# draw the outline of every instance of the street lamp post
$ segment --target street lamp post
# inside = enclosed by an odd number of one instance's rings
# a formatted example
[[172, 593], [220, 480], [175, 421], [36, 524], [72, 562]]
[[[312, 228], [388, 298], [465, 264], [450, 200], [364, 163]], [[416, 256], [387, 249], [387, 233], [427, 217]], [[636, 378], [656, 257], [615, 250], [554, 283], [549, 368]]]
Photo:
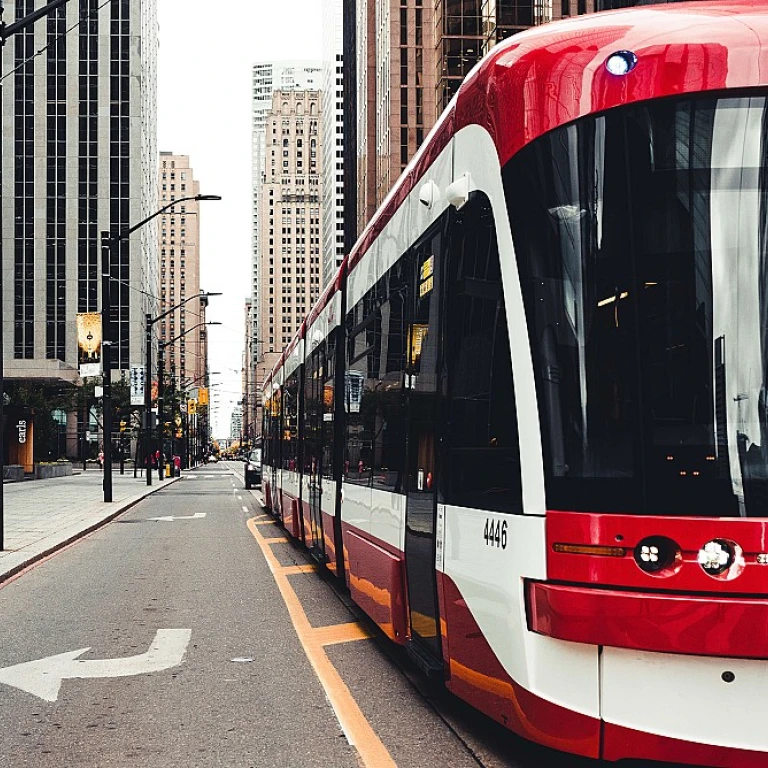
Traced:
[[[145, 459], [147, 463], [147, 475], [146, 482], [147, 486], [152, 486], [152, 478], [150, 454], [151, 446], [150, 434], [151, 434], [150, 420], [151, 406], [151, 392], [152, 332], [152, 326], [190, 301], [198, 298], [202, 299], [223, 294], [216, 292], [201, 292], [183, 300], [154, 318], [148, 312], [145, 317], [145, 388], [144, 395], [145, 417], [144, 429], [145, 435]], [[160, 419], [160, 412], [159, 408], [161, 381], [160, 375], [158, 381], [158, 423]], [[158, 469], [159, 479], [163, 479], [162, 472], [158, 461]], [[162, 445], [160, 444], [157, 449], [162, 453]], [[162, 430], [158, 430], [158, 434], [162, 434]]]
[[[197, 413], [190, 413], [188, 404], [185, 422], [186, 434], [186, 444], [187, 454], [186, 461], [187, 467], [192, 466], [197, 457], [198, 452], [197, 448], [198, 438], [198, 420]], [[221, 375], [218, 371], [204, 373], [193, 379], [188, 379], [181, 382], [181, 389], [189, 405], [189, 399], [187, 396], [188, 391], [198, 382], [207, 378], [212, 375]]]
[[164, 418], [163, 414], [164, 398], [164, 352], [166, 347], [170, 346], [185, 335], [202, 326], [211, 325], [222, 325], [217, 321], [205, 321], [192, 326], [168, 341], [159, 343], [158, 356], [158, 418], [157, 429], [158, 449], [160, 453], [158, 464], [158, 471], [159, 479], [162, 480], [164, 476], [164, 472], [162, 463], [163, 453], [164, 431]]
[[[101, 232], [102, 256], [102, 330], [104, 436], [104, 479], [103, 484], [104, 502], [112, 502], [112, 455], [111, 446], [112, 432], [111, 361], [111, 279], [112, 249], [134, 232], [167, 210], [178, 204], [191, 200], [201, 201], [206, 200], [222, 200], [219, 195], [199, 195], [187, 196], [172, 201], [136, 224], [125, 229], [114, 235], [107, 231]], [[145, 378], [145, 391], [149, 382]]]

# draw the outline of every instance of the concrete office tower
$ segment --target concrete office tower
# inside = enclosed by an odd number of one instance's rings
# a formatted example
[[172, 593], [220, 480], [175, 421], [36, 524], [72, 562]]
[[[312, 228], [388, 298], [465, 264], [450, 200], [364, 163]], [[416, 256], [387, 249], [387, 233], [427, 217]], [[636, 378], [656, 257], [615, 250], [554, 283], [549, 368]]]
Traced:
[[252, 82], [252, 270], [251, 297], [253, 324], [250, 332], [252, 356], [249, 364], [255, 369], [259, 358], [264, 355], [265, 345], [259, 326], [261, 315], [261, 301], [260, 266], [261, 262], [260, 233], [260, 219], [262, 192], [265, 176], [265, 124], [267, 115], [272, 109], [274, 91], [279, 90], [317, 91], [321, 88], [322, 66], [319, 61], [286, 61], [282, 62], [261, 62], [253, 65]]
[[337, 272], [344, 255], [344, 118], [342, 0], [324, 0], [323, 11], [323, 75], [321, 97], [323, 160], [323, 184], [324, 196], [322, 209], [323, 223], [322, 264], [321, 282], [324, 286]]
[[[3, 351], [5, 379], [58, 385], [78, 382], [76, 313], [101, 311], [101, 231], [119, 232], [156, 210], [156, 77], [157, 33], [156, 0], [125, 0], [104, 5], [95, 0], [67, 3], [8, 40], [2, 51], [2, 72], [8, 75], [2, 87], [2, 197]], [[154, 311], [157, 273], [157, 239], [153, 226], [146, 226], [113, 250], [112, 273], [113, 377], [128, 374], [129, 365], [143, 362], [144, 312]], [[10, 23], [42, 6], [35, 0], [6, 3], [3, 21]], [[68, 418], [68, 455], [77, 454], [76, 416]]]
[[260, 244], [261, 303], [258, 324], [264, 354], [260, 352], [255, 381], [260, 386], [319, 295], [321, 286], [322, 147], [320, 131], [320, 95], [318, 91], [276, 91], [273, 96], [273, 106], [266, 120], [265, 180], [262, 189]]
[[[188, 199], [159, 216], [160, 284], [161, 312], [200, 292], [199, 212], [200, 202]], [[180, 335], [182, 337], [165, 348], [165, 374], [174, 378], [176, 389], [197, 382], [196, 386], [204, 386], [207, 360], [206, 330], [203, 326], [189, 331], [205, 319], [205, 300], [192, 300], [159, 322], [160, 338], [165, 343]], [[167, 205], [175, 199], [198, 195], [200, 191], [199, 183], [195, 180], [188, 156], [161, 151], [159, 174], [159, 207]]]

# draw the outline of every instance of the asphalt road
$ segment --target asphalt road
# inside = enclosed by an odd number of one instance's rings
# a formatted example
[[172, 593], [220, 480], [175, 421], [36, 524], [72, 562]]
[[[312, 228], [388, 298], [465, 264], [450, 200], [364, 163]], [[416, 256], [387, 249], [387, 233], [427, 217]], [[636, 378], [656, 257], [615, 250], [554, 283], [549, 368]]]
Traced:
[[[258, 493], [244, 492], [239, 465], [218, 464], [189, 473], [179, 482], [150, 497], [109, 524], [0, 587], [0, 766], [47, 768], [51, 766], [139, 766], [146, 768], [201, 766], [375, 768], [386, 763], [364, 757], [378, 752], [352, 747], [330, 702], [346, 691], [379, 747], [399, 767], [503, 768], [540, 766], [592, 768], [602, 765], [538, 748], [512, 736], [440, 690], [430, 687], [401, 654], [358, 615], [345, 594], [317, 573], [301, 549], [281, 540], [281, 530], [262, 514]], [[290, 616], [299, 612], [311, 633], [324, 626], [333, 640], [318, 651], [329, 663], [324, 688]], [[267, 547], [296, 600], [292, 614], [264, 555]], [[10, 667], [45, 658], [36, 669]]]

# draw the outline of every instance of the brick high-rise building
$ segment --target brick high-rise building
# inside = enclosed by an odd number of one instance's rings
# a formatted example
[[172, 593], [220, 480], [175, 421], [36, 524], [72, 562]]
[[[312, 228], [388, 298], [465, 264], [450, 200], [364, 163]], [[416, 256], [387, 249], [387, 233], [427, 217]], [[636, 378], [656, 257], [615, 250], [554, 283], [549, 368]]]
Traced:
[[[159, 286], [162, 312], [171, 307], [200, 292], [199, 212], [200, 204], [194, 200], [186, 200], [161, 215], [158, 230], [160, 257]], [[160, 340], [166, 342], [189, 331], [175, 342], [164, 348], [166, 374], [174, 379], [176, 387], [180, 389], [195, 381], [203, 387], [207, 361], [206, 331], [204, 327], [188, 330], [205, 321], [205, 300], [188, 302], [159, 322]], [[159, 203], [161, 207], [170, 204], [174, 199], [199, 195], [199, 183], [195, 180], [189, 157], [161, 151], [159, 174]]]
[[255, 377], [257, 365], [263, 371], [263, 357], [269, 345], [261, 328], [263, 281], [261, 271], [263, 249], [261, 239], [261, 217], [263, 188], [267, 177], [265, 162], [267, 148], [266, 125], [267, 118], [273, 107], [273, 95], [275, 91], [319, 91], [323, 70], [320, 62], [308, 60], [302, 61], [259, 62], [253, 65], [252, 76], [252, 265], [250, 309], [251, 323], [246, 344], [250, 354], [244, 364], [253, 370], [249, 375]]
[[259, 239], [260, 249], [260, 297], [258, 327], [262, 349], [258, 356], [256, 381], [259, 385], [273, 366], [319, 295], [321, 286], [322, 200], [322, 142], [320, 128], [320, 93], [316, 91], [290, 91], [274, 91], [272, 108], [265, 120], [265, 142], [264, 179], [261, 192], [260, 227]]
[[[560, 18], [595, 11], [595, 0], [343, 0], [343, 79], [357, 85], [354, 97], [356, 120], [346, 120], [344, 137], [346, 165], [354, 166], [354, 173], [345, 170], [344, 195], [347, 202], [356, 201], [356, 221], [344, 220], [345, 246], [349, 250], [470, 70], [496, 43], [522, 30]], [[601, 0], [606, 3], [624, 0]]]
[[356, 28], [357, 116], [356, 144], [357, 148], [357, 228], [360, 233], [423, 140], [435, 119], [435, 47], [433, 43], [434, 11], [432, 0], [357, 0], [354, 23]]

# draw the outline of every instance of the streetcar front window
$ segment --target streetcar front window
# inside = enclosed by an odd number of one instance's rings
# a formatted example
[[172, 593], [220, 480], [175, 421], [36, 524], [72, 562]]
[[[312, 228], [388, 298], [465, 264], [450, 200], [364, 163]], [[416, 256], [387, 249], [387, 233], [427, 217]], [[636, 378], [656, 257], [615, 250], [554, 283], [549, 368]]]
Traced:
[[555, 130], [525, 147], [504, 168], [505, 190], [524, 299], [540, 411], [548, 506], [552, 509], [649, 514], [768, 517], [768, 109], [765, 93], [732, 97], [699, 96], [647, 102], [612, 110]]

